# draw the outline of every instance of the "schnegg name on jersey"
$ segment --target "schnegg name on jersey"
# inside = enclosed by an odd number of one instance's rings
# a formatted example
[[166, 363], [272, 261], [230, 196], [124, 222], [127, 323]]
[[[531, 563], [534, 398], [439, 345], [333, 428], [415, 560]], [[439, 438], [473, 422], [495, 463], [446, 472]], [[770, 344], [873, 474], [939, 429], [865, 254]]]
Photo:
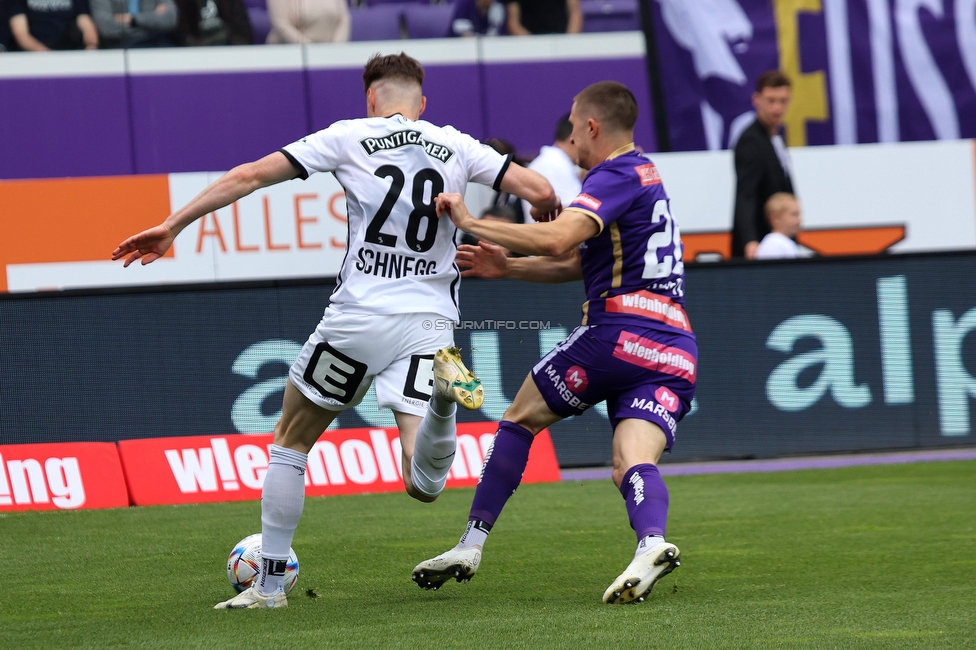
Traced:
[[445, 163], [454, 156], [454, 151], [443, 145], [425, 139], [421, 131], [406, 129], [378, 137], [368, 137], [359, 141], [365, 152], [370, 156], [378, 152], [396, 149], [406, 146], [421, 146], [429, 156]]
[[435, 275], [437, 271], [436, 261], [402, 255], [391, 252], [378, 252], [366, 247], [362, 247], [357, 251], [355, 269], [365, 274], [392, 279], [410, 276], [418, 276]]

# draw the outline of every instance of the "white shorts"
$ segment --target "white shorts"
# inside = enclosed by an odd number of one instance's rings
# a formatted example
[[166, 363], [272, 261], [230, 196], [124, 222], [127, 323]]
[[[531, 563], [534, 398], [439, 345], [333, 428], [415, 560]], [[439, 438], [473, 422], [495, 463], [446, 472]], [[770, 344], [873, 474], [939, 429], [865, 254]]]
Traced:
[[453, 345], [453, 330], [432, 327], [433, 321], [444, 321], [444, 316], [431, 313], [415, 313], [384, 315], [339, 312], [330, 307], [304, 346], [290, 370], [290, 381], [310, 400], [328, 410], [341, 411], [359, 404], [375, 377], [378, 407], [420, 416], [425, 415], [433, 387], [433, 357], [438, 349]]

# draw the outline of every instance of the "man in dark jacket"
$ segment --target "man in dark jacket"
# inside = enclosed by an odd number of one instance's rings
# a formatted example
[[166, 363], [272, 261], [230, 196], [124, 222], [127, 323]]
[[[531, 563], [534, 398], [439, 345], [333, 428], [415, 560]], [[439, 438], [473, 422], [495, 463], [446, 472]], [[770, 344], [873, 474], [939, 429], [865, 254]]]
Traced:
[[760, 240], [771, 231], [764, 214], [764, 206], [769, 197], [778, 192], [794, 193], [788, 156], [781, 132], [783, 119], [790, 102], [791, 91], [789, 79], [780, 71], [768, 71], [760, 75], [752, 100], [756, 111], [756, 121], [743, 131], [734, 149], [736, 177], [736, 193], [734, 209], [731, 256], [754, 259]]
[[178, 21], [174, 36], [177, 44], [186, 46], [245, 45], [253, 44], [253, 34], [246, 8], [242, 0], [175, 0], [178, 11]]

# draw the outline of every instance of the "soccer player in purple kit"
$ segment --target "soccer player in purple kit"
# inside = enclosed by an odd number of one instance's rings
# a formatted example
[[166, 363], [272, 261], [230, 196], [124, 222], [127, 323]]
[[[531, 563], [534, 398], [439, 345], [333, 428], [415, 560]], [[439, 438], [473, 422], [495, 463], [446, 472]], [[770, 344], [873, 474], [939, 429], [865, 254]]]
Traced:
[[[456, 547], [416, 566], [412, 578], [424, 589], [436, 589], [449, 579], [468, 581], [478, 569], [484, 543], [504, 506], [518, 486], [536, 433], [605, 399], [613, 431], [613, 479], [625, 500], [630, 522], [638, 537], [635, 558], [602, 596], [606, 604], [644, 601], [656, 581], [680, 565], [678, 548], [664, 539], [670, 495], [657, 467], [662, 453], [673, 445], [677, 422], [689, 411], [697, 376], [697, 345], [685, 309], [681, 235], [669, 212], [669, 201], [655, 166], [634, 148], [633, 131], [638, 109], [633, 95], [624, 85], [606, 80], [589, 86], [576, 96], [570, 117], [581, 166], [589, 170], [580, 193], [554, 221], [523, 225], [474, 220], [458, 194], [441, 194], [437, 205], [458, 227], [488, 242], [459, 248], [458, 261], [467, 276], [549, 282], [583, 280], [587, 298], [581, 325], [535, 365], [501, 421], [475, 493], [467, 528]], [[506, 258], [500, 247], [536, 257]]]

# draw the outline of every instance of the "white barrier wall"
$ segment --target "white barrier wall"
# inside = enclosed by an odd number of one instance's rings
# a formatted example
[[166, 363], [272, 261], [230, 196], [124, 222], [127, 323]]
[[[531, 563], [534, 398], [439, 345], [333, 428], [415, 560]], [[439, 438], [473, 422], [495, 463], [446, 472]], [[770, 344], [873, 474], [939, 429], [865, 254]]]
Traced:
[[[309, 277], [336, 275], [345, 253], [345, 203], [342, 188], [331, 174], [323, 174], [261, 190], [194, 223], [177, 238], [172, 255], [146, 267], [136, 265], [126, 269], [108, 259], [111, 251], [124, 237], [159, 222], [166, 213], [185, 204], [219, 173], [181, 173], [155, 176], [0, 182], [0, 202], [14, 218], [5, 223], [6, 236], [0, 245], [7, 291], [165, 283]], [[893, 144], [798, 148], [791, 151], [796, 186], [803, 207], [806, 244], [823, 254], [890, 251], [911, 252], [976, 248], [976, 160], [974, 140]], [[700, 253], [727, 250], [735, 184], [731, 151], [654, 154], [672, 203], [672, 211], [681, 227], [688, 260]], [[492, 191], [474, 186], [468, 192], [469, 207], [476, 214], [490, 202]]]
[[[841, 229], [904, 225], [905, 239], [890, 247], [894, 253], [976, 248], [976, 172], [974, 168], [974, 140], [888, 144], [875, 144], [794, 148], [790, 150], [795, 189], [802, 204], [804, 227], [812, 229]], [[684, 234], [727, 231], [731, 228], [735, 183], [733, 152], [727, 150], [715, 152], [661, 153], [652, 155], [671, 198], [672, 211]]]

